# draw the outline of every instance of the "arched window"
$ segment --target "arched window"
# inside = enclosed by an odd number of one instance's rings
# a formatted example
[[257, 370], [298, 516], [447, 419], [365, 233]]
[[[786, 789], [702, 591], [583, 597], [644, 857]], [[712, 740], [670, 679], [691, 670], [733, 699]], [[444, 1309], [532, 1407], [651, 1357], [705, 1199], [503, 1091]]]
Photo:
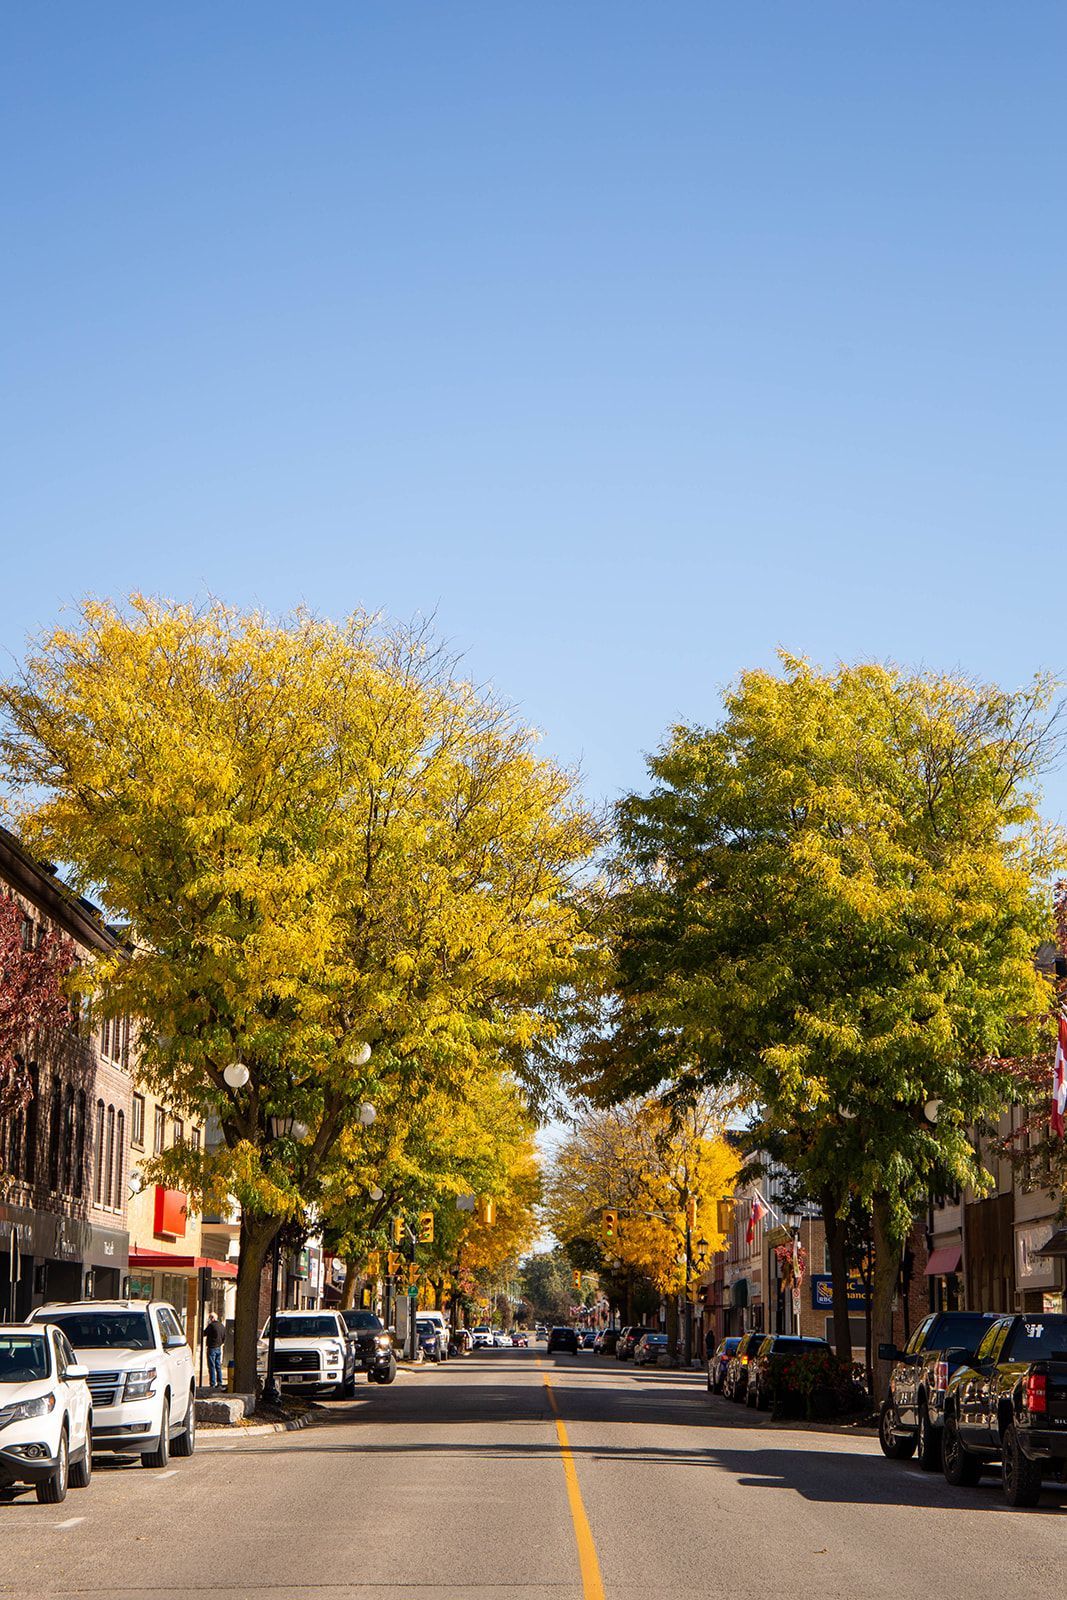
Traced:
[[84, 1187], [86, 1125], [86, 1097], [83, 1090], [78, 1090], [75, 1126], [75, 1142], [73, 1184], [73, 1193], [76, 1198], [82, 1198]]
[[50, 1108], [48, 1179], [49, 1189], [54, 1192], [59, 1191], [60, 1177], [62, 1134], [62, 1087], [60, 1079], [53, 1079]]
[[36, 1064], [30, 1064], [29, 1071], [31, 1096], [26, 1112], [26, 1123], [24, 1153], [23, 1175], [27, 1183], [34, 1183], [36, 1175], [37, 1136], [38, 1121], [37, 1095], [39, 1083], [39, 1070]]
[[107, 1136], [105, 1165], [104, 1206], [109, 1209], [112, 1205], [115, 1127], [115, 1111], [113, 1106], [107, 1106]]
[[104, 1162], [104, 1120], [105, 1114], [104, 1103], [102, 1099], [96, 1102], [95, 1155], [95, 1168], [93, 1197], [95, 1205], [100, 1205], [102, 1201], [102, 1193]]
[[125, 1124], [124, 1112], [120, 1110], [117, 1117], [117, 1129], [115, 1153], [115, 1190], [114, 1201], [116, 1208], [121, 1209], [124, 1202], [123, 1182], [124, 1178]]

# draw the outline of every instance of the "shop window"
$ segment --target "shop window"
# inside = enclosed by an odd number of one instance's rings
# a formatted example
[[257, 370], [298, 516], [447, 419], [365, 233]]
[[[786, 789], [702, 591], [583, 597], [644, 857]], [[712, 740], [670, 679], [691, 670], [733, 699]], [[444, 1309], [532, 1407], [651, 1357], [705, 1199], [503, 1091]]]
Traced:
[[104, 1158], [104, 1137], [105, 1115], [104, 1101], [101, 1099], [96, 1102], [95, 1134], [94, 1144], [95, 1152], [95, 1164], [93, 1197], [95, 1205], [100, 1205], [102, 1201], [102, 1193]]
[[131, 1144], [138, 1148], [143, 1150], [144, 1138], [145, 1100], [143, 1095], [134, 1093], [132, 1103]]
[[104, 1195], [103, 1204], [105, 1208], [111, 1209], [113, 1201], [113, 1181], [115, 1130], [115, 1111], [113, 1106], [108, 1106], [106, 1121], [107, 1126], [106, 1149], [104, 1168]]
[[158, 1156], [164, 1152], [166, 1135], [166, 1113], [163, 1108], [157, 1106], [154, 1115], [154, 1130], [153, 1153]]

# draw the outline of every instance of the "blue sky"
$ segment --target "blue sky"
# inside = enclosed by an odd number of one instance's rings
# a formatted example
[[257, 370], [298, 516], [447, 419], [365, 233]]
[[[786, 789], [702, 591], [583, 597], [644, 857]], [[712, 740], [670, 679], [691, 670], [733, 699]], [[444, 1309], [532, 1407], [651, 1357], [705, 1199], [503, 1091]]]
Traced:
[[[868, 655], [965, 669], [1012, 684], [1064, 661], [1056, 580], [1064, 545], [1067, 7], [1038, 0], [800, 0], [682, 3], [432, 3], [89, 5], [8, 6], [0, 55], [0, 139], [7, 154], [0, 278], [5, 376], [0, 495], [4, 548], [0, 648], [10, 654], [79, 594], [147, 591], [340, 612], [360, 605], [405, 617], [430, 610], [470, 663], [544, 729], [548, 750], [583, 767], [591, 794], [606, 798], [642, 778], [642, 756], [676, 718], [713, 719], [721, 686], [783, 645], [824, 661]], [[1050, 783], [1051, 809], [1067, 813], [1067, 775]]]

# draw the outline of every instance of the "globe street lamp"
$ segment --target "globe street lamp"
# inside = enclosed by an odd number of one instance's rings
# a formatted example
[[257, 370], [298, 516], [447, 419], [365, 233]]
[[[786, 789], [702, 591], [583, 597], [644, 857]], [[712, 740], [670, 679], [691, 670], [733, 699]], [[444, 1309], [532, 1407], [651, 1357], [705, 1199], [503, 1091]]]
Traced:
[[375, 1121], [377, 1117], [377, 1112], [375, 1106], [369, 1102], [365, 1102], [361, 1104], [359, 1111], [359, 1119], [361, 1124], [365, 1127], [371, 1126]]
[[370, 1044], [365, 1041], [351, 1044], [347, 1051], [345, 1058], [349, 1064], [358, 1067], [363, 1067], [369, 1063], [372, 1053]]
[[249, 1082], [250, 1074], [248, 1067], [240, 1062], [235, 1062], [226, 1066], [223, 1071], [223, 1078], [227, 1086], [232, 1090], [236, 1091], [243, 1087]]

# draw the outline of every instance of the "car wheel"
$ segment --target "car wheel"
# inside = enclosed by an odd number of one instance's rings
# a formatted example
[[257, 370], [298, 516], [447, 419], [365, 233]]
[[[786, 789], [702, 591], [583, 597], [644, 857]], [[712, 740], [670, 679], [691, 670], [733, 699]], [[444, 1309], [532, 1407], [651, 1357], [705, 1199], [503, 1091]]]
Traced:
[[186, 1458], [191, 1457], [195, 1452], [196, 1434], [195, 1397], [192, 1388], [190, 1392], [183, 1431], [174, 1442], [172, 1452], [175, 1457]]
[[141, 1457], [142, 1464], [148, 1468], [165, 1468], [169, 1462], [170, 1450], [169, 1430], [170, 1424], [170, 1409], [169, 1398], [164, 1397], [161, 1419], [159, 1444], [155, 1450], [148, 1452], [142, 1452]]
[[976, 1458], [967, 1451], [960, 1437], [955, 1416], [947, 1413], [942, 1430], [942, 1467], [945, 1478], [951, 1485], [959, 1487], [972, 1487], [977, 1484], [979, 1477], [979, 1464]]
[[921, 1403], [919, 1411], [917, 1446], [917, 1463], [922, 1470], [929, 1472], [937, 1471], [941, 1464], [941, 1451], [938, 1431], [931, 1424], [926, 1403]]
[[397, 1375], [397, 1368], [395, 1360], [391, 1360], [388, 1368], [383, 1372], [378, 1375], [377, 1381], [382, 1384], [390, 1384], [394, 1382]]
[[47, 1479], [36, 1485], [36, 1496], [39, 1503], [50, 1504], [61, 1503], [66, 1497], [69, 1473], [69, 1447], [67, 1429], [65, 1423], [60, 1436], [57, 1464], [54, 1470]]
[[92, 1420], [91, 1415], [87, 1421], [84, 1456], [80, 1461], [69, 1466], [69, 1482], [72, 1487], [79, 1488], [88, 1487], [92, 1476]]
[[1042, 1464], [1032, 1460], [1025, 1455], [1014, 1423], [1009, 1423], [1002, 1437], [1002, 1479], [1005, 1498], [1010, 1505], [1017, 1507], [1032, 1507], [1037, 1505], [1041, 1495], [1043, 1472]]
[[915, 1438], [909, 1434], [902, 1434], [897, 1431], [897, 1414], [895, 1405], [887, 1399], [881, 1410], [879, 1421], [879, 1443], [884, 1455], [892, 1460], [905, 1460], [913, 1456], [916, 1448]]

